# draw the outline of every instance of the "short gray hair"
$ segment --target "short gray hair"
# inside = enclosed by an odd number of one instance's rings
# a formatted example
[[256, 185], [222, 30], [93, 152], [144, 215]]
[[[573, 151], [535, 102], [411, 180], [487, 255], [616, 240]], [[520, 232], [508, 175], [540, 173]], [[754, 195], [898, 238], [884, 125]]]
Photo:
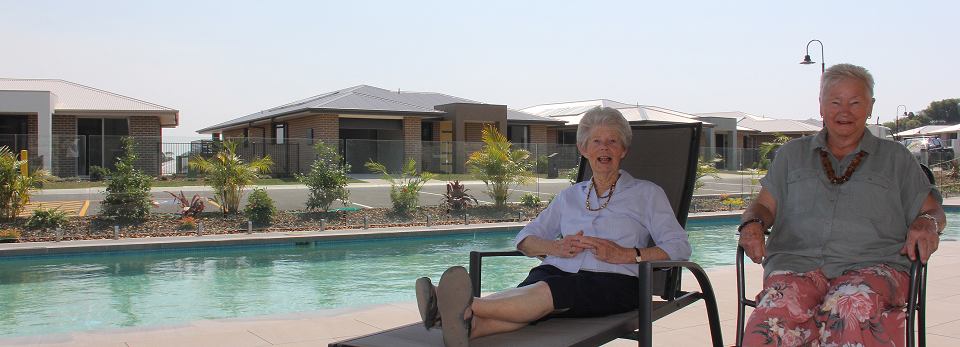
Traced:
[[873, 98], [874, 92], [874, 79], [868, 70], [860, 66], [844, 63], [831, 66], [821, 75], [820, 98], [823, 98], [828, 90], [841, 81], [846, 80], [854, 80], [859, 81], [865, 85], [869, 98]]
[[579, 122], [577, 130], [577, 144], [581, 147], [585, 149], [590, 135], [599, 125], [608, 126], [615, 130], [619, 138], [621, 144], [624, 150], [629, 149], [632, 138], [632, 132], [629, 124], [623, 116], [618, 110], [608, 107], [603, 107], [597, 106], [587, 111]]

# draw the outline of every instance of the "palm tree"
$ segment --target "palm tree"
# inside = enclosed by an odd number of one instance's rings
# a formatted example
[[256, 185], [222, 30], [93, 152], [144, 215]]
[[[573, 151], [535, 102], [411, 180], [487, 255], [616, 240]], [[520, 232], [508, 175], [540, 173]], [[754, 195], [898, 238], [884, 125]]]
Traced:
[[253, 180], [259, 173], [270, 172], [270, 167], [274, 164], [268, 155], [263, 158], [257, 158], [246, 164], [235, 152], [240, 142], [235, 140], [228, 140], [223, 142], [217, 154], [208, 160], [198, 155], [194, 155], [194, 160], [187, 164], [206, 174], [206, 178], [215, 191], [214, 201], [218, 203], [224, 213], [237, 213], [246, 187], [253, 184]]
[[791, 140], [791, 138], [782, 134], [778, 133], [774, 133], [774, 142], [765, 142], [761, 144], [759, 153], [760, 157], [758, 164], [758, 169], [765, 170], [769, 168], [770, 160], [766, 158], [770, 152], [786, 143]]
[[529, 151], [522, 149], [512, 150], [510, 142], [493, 126], [486, 126], [482, 132], [482, 139], [486, 144], [483, 150], [474, 152], [466, 164], [471, 164], [469, 171], [476, 177], [484, 182], [488, 189], [484, 192], [493, 199], [496, 207], [500, 208], [504, 206], [506, 201], [510, 196], [510, 190], [519, 185], [529, 185], [535, 182], [530, 170], [532, 165], [526, 160], [531, 156]]

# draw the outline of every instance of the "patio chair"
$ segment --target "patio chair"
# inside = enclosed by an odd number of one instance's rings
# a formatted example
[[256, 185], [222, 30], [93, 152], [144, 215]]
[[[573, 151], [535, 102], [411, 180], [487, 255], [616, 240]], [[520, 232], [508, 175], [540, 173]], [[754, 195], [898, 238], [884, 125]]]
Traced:
[[[923, 264], [918, 257], [912, 264], [910, 271], [910, 285], [906, 311], [907, 317], [906, 346], [926, 346], [925, 331], [925, 307], [927, 272], [927, 264]], [[744, 249], [738, 245], [736, 259], [736, 264], [738, 288], [738, 315], [736, 341], [736, 346], [741, 346], [744, 334], [746, 306], [756, 308], [757, 302], [746, 297], [744, 281], [745, 281], [744, 266], [745, 258]], [[925, 165], [920, 164], [930, 183], [935, 184], [935, 177], [930, 168]]]
[[[598, 346], [618, 338], [636, 339], [639, 346], [652, 346], [652, 322], [702, 299], [705, 303], [713, 346], [723, 346], [716, 298], [708, 277], [700, 266], [691, 262], [663, 261], [651, 261], [639, 264], [640, 288], [640, 307], [637, 311], [597, 318], [555, 318], [511, 332], [486, 336], [471, 340], [470, 346]], [[685, 225], [695, 183], [702, 123], [644, 126], [633, 126], [633, 142], [620, 166], [634, 177], [651, 181], [661, 186], [666, 193], [681, 225]], [[425, 330], [421, 321], [409, 325], [348, 340], [333, 343], [329, 346], [442, 346], [442, 334], [440, 329]], [[514, 251], [471, 252], [469, 270], [474, 286], [474, 296], [480, 296], [481, 265], [483, 257], [502, 256], [522, 256], [521, 252]], [[690, 271], [699, 282], [700, 292], [685, 292], [680, 290], [681, 274], [684, 268]], [[585, 158], [581, 158], [577, 181], [589, 179], [592, 175]], [[654, 294], [661, 299], [654, 301]]]

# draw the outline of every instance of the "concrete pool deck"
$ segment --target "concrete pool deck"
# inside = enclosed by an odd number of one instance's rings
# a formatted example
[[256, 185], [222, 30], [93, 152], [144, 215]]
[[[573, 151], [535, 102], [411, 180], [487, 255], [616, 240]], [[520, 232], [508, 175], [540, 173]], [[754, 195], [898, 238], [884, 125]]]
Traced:
[[[167, 346], [277, 346], [293, 347], [306, 346], [324, 346], [328, 343], [416, 322], [420, 320], [415, 301], [333, 309], [144, 326], [17, 337], [0, 339], [0, 346], [77, 346], [132, 347]], [[960, 344], [960, 290], [960, 272], [954, 270], [960, 262], [960, 241], [945, 239], [930, 261], [927, 296], [927, 340], [929, 346], [952, 346]], [[287, 243], [292, 238], [311, 238], [319, 235], [300, 232], [226, 235], [186, 236], [140, 239], [102, 240], [8, 244], [0, 244], [0, 254], [13, 255], [128, 249], [153, 249], [173, 247], [200, 247], [214, 243], [223, 245], [276, 242], [283, 237]], [[699, 302], [654, 323], [654, 346], [710, 346], [709, 334], [703, 302]], [[725, 346], [734, 343], [737, 309], [735, 267], [730, 265], [706, 269], [717, 294]], [[413, 235], [424, 231], [424, 227], [325, 231], [323, 237], [337, 238], [382, 237], [386, 235]], [[759, 288], [763, 267], [750, 263], [746, 268], [747, 288]], [[522, 223], [499, 223], [495, 225], [444, 226], [443, 230], [474, 229], [483, 226], [507, 229], [520, 227]], [[702, 213], [691, 215], [691, 219], [739, 215], [734, 213]], [[636, 341], [616, 340], [605, 346], [636, 346]], [[960, 197], [945, 200], [945, 206], [960, 206]], [[697, 290], [695, 280], [686, 280], [683, 287], [688, 290]]]

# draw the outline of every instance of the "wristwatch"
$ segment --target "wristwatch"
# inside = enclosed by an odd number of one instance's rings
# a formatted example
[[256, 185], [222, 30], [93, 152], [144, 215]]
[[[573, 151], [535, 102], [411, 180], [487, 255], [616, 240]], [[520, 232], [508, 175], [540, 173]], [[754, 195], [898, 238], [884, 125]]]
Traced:
[[639, 249], [640, 248], [634, 247], [635, 250], [637, 255], [635, 259], [637, 264], [638, 263], [643, 262], [641, 253]]

